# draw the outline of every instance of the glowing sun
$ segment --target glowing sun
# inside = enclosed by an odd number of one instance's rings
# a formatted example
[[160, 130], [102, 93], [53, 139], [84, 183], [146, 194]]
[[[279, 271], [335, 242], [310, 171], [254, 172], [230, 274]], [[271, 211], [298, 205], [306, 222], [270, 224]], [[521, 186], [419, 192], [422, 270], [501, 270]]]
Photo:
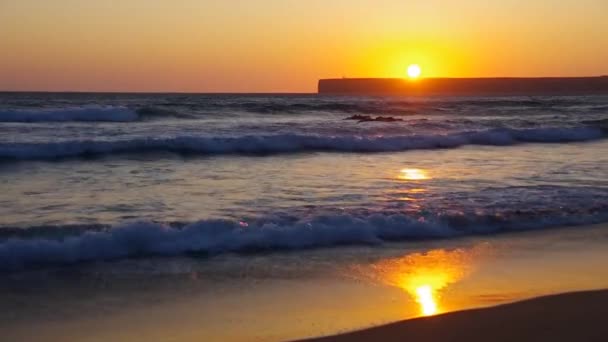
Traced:
[[414, 79], [418, 78], [420, 76], [422, 71], [419, 65], [417, 64], [411, 64], [413, 65], [409, 65], [407, 69], [407, 74], [409, 78]]

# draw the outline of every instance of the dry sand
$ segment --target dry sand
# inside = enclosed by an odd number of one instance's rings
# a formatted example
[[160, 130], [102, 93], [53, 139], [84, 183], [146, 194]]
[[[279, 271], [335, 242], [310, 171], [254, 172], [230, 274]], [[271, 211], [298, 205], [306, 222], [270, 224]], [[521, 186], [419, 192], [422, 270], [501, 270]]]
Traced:
[[454, 312], [436, 316], [408, 320], [387, 325], [339, 335], [306, 340], [308, 342], [342, 342], [381, 341], [385, 342], [422, 341], [428, 342], [435, 341], [517, 341], [608, 341], [608, 290], [570, 293], [536, 298], [519, 302], [488, 308]]

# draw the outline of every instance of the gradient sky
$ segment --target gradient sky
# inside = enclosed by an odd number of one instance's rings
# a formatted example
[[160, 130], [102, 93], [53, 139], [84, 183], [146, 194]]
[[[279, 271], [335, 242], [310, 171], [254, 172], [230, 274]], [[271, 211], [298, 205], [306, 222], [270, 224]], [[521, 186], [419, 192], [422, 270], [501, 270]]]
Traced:
[[568, 76], [608, 74], [608, 0], [428, 0], [418, 1], [396, 0], [125, 0], [118, 1], [67, 0], [0, 0], [0, 90], [156, 91], [203, 92], [315, 92], [317, 79], [329, 77], [403, 77], [409, 63], [419, 63], [426, 77], [495, 76]]

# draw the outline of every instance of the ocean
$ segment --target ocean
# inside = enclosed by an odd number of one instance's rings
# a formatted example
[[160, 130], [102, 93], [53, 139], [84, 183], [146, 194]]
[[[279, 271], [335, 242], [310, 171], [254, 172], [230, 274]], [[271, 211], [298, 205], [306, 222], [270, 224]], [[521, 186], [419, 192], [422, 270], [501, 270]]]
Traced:
[[[34, 317], [40, 320], [76, 319], [82, 312], [108, 312], [117, 316], [122, 307], [166, 299], [206, 297], [195, 306], [206, 313], [203, 325], [207, 340], [249, 340], [226, 335], [228, 329], [250, 333], [264, 316], [270, 323], [258, 340], [277, 340], [347, 329], [402, 317], [394, 310], [381, 317], [365, 314], [311, 329], [312, 317], [323, 317], [318, 307], [337, 298], [374, 298], [376, 305], [383, 300], [364, 293], [377, 277], [362, 276], [353, 265], [371, 264], [390, 270], [381, 260], [440, 249], [440, 259], [462, 260], [460, 250], [472, 251], [474, 260], [479, 250], [498, 250], [483, 244], [500, 245], [510, 262], [533, 261], [548, 247], [585, 240], [572, 255], [591, 247], [595, 260], [606, 260], [607, 229], [590, 226], [608, 221], [608, 96], [535, 97], [358, 97], [308, 95], [1, 93], [0, 98], [0, 271], [4, 320], [15, 326]], [[274, 312], [258, 308], [272, 299], [277, 313], [299, 290], [307, 293], [303, 298], [320, 302], [295, 324]], [[559, 256], [547, 263], [555, 267], [592, 276], [594, 271], [572, 263], [569, 269]], [[319, 272], [337, 275], [340, 285], [325, 285], [328, 276], [309, 284]], [[242, 302], [231, 302], [240, 293], [260, 290]], [[506, 280], [512, 275], [496, 275], [496, 268], [487, 276]], [[519, 296], [504, 290], [502, 301]], [[333, 312], [343, 312], [342, 304], [333, 303]], [[394, 309], [394, 292], [385, 300]], [[533, 269], [550, 272], [544, 265]], [[80, 291], [79, 302], [71, 297]], [[240, 320], [253, 323], [245, 328]]]

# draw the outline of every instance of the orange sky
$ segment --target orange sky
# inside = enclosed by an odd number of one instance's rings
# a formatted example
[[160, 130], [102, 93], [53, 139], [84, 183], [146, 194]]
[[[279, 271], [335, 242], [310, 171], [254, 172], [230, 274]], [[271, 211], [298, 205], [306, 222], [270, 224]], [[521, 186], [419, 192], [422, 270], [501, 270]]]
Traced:
[[409, 1], [401, 0], [216, 0], [133, 0], [111, 1], [75, 0], [1, 0], [0, 8], [0, 90], [155, 91], [199, 92], [315, 92], [317, 79], [327, 77], [403, 77], [408, 64], [419, 63], [426, 77], [493, 76], [564, 76], [608, 74], [608, 0], [602, 0], [440, 0]]

